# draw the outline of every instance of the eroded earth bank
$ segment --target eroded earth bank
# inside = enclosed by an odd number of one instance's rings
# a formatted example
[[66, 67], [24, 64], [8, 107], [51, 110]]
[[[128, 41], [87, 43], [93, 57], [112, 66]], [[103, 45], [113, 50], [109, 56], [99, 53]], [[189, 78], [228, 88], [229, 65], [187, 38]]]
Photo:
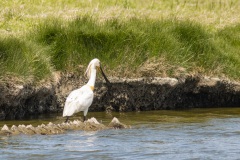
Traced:
[[[92, 105], [89, 109], [89, 111], [139, 111], [151, 110], [172, 109], [178, 109], [200, 107], [240, 107], [240, 83], [216, 78], [211, 78], [196, 76], [189, 76], [182, 78], [161, 78], [157, 77], [151, 78], [126, 79], [116, 78], [109, 78], [111, 82], [111, 86], [107, 86], [103, 80], [97, 79], [96, 85], [94, 90], [95, 94], [94, 100]], [[45, 113], [51, 113], [62, 112], [65, 100], [68, 94], [74, 89], [81, 87], [87, 81], [84, 77], [71, 73], [66, 74], [58, 74], [55, 79], [48, 83], [44, 83], [35, 87], [32, 85], [23, 85], [7, 82], [3, 83], [0, 87], [0, 119], [20, 119], [32, 115], [37, 115]]]

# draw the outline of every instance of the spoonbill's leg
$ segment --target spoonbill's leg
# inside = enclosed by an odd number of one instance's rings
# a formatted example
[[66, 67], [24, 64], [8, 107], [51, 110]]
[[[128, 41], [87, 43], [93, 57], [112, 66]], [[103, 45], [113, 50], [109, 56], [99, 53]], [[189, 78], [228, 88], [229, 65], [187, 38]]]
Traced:
[[69, 119], [69, 116], [67, 116], [65, 123], [67, 123]]

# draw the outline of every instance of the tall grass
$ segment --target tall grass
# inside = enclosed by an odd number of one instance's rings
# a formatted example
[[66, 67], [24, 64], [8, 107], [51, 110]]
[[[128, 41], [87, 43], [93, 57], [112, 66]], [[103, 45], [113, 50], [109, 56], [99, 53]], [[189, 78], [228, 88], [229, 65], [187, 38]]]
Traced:
[[164, 58], [164, 64], [169, 67], [157, 68], [159, 72], [165, 71], [168, 76], [174, 76], [178, 72], [177, 68], [183, 68], [190, 73], [200, 72], [205, 75], [224, 76], [235, 79], [240, 79], [240, 46], [239, 38], [240, 34], [239, 1], [233, 0], [212, 0], [208, 1], [200, 0], [189, 0], [191, 1], [179, 0], [162, 1], [154, 0], [102, 0], [80, 1], [66, 0], [50, 0], [46, 1], [31, 1], [31, 3], [27, 3], [23, 1], [0, 1], [0, 15], [1, 19], [0, 24], [0, 76], [3, 77], [10, 74], [31, 81], [38, 81], [50, 77], [52, 72], [56, 70], [74, 70], [79, 64], [86, 65], [93, 58], [98, 57], [107, 68], [110, 75], [114, 75], [121, 76], [123, 73], [129, 76], [133, 76], [137, 74], [140, 66], [153, 58], [157, 60], [152, 63], [160, 63]]
[[45, 54], [42, 47], [37, 47], [36, 44], [32, 44], [32, 43], [21, 40], [17, 38], [10, 37], [8, 38], [0, 38], [0, 78], [1, 80], [6, 78], [6, 76], [16, 76], [17, 79], [22, 80], [26, 82], [38, 81], [45, 78], [48, 78], [53, 70], [51, 66], [50, 59], [47, 58], [44, 54]]
[[[150, 19], [139, 19], [133, 18], [127, 21], [122, 22], [114, 18], [103, 22], [99, 22], [95, 19], [89, 16], [84, 16], [64, 23], [59, 20], [47, 20], [37, 28], [30, 37], [35, 37], [36, 43], [40, 44], [44, 47], [50, 47], [48, 54], [52, 63], [58, 71], [65, 69], [71, 70], [79, 64], [87, 64], [89, 60], [95, 57], [99, 57], [103, 62], [108, 64], [113, 70], [119, 68], [121, 65], [131, 69], [134, 71], [149, 58], [154, 57], [160, 58], [164, 57], [168, 63], [173, 66], [185, 67], [190, 73], [199, 68], [206, 74], [214, 74], [219, 75], [223, 74], [237, 79], [240, 75], [238, 68], [240, 65], [239, 49], [231, 50], [227, 49], [230, 47], [234, 48], [239, 46], [239, 44], [233, 45], [227, 43], [232, 41], [235, 43], [235, 37], [224, 33], [230, 28], [223, 29], [216, 33], [207, 31], [201, 24], [190, 21], [184, 21], [173, 19], [159, 21]], [[235, 36], [239, 33], [234, 32]]]

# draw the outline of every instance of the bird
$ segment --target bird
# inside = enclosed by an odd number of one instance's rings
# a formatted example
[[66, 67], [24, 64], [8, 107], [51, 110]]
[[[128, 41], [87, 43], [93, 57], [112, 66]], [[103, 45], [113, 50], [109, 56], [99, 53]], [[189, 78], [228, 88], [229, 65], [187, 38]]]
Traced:
[[83, 85], [81, 88], [73, 90], [68, 96], [65, 102], [65, 105], [63, 111], [63, 117], [66, 117], [66, 119], [65, 123], [67, 123], [69, 119], [69, 117], [73, 115], [75, 113], [79, 113], [77, 112], [83, 111], [83, 121], [87, 120], [86, 119], [86, 116], [88, 112], [88, 110], [91, 105], [93, 101], [94, 95], [94, 89], [96, 78], [97, 70], [100, 70], [104, 78], [108, 85], [110, 84], [110, 83], [103, 71], [100, 62], [100, 60], [96, 58], [92, 59], [94, 60], [91, 60], [86, 70], [85, 75], [86, 76], [87, 76], [89, 80], [88, 80], [87, 84]]

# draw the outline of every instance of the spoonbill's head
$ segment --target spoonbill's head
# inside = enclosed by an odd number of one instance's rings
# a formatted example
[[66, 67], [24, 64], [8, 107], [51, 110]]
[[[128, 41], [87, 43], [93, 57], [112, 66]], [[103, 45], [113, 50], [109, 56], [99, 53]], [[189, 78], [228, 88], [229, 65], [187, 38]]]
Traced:
[[91, 60], [89, 64], [85, 73], [85, 76], [87, 76], [87, 78], [90, 78], [92, 68], [93, 69], [100, 68], [100, 60], [96, 58], [92, 60]]
[[92, 69], [96, 69], [101, 71], [101, 73], [103, 76], [105, 80], [109, 85], [110, 83], [102, 69], [101, 64], [99, 59], [95, 58], [92, 60], [91, 60], [89, 64], [85, 73], [85, 75], [89, 78], [90, 78], [91, 72]]

